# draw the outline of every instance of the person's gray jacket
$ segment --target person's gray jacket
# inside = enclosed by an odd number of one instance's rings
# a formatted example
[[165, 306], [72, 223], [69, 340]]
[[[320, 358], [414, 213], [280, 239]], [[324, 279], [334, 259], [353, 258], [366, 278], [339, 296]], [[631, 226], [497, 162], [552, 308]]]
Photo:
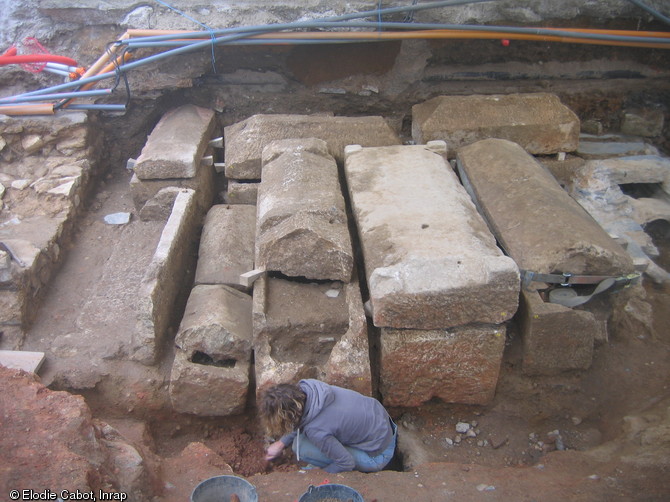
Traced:
[[[333, 473], [353, 470], [355, 466], [354, 459], [344, 446], [353, 447], [364, 451], [371, 456], [380, 455], [390, 444], [393, 437], [393, 431], [388, 413], [379, 401], [351, 390], [327, 384], [318, 380], [307, 379], [299, 381], [299, 385], [306, 395], [305, 409], [298, 428], [304, 435], [328, 457], [334, 461], [323, 470]], [[290, 446], [298, 432], [294, 431], [280, 439], [286, 446]]]

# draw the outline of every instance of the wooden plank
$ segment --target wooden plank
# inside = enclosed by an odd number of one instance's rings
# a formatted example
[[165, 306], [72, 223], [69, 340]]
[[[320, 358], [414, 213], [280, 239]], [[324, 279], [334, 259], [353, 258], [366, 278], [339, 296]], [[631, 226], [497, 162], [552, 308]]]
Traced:
[[240, 275], [239, 283], [246, 287], [251, 287], [256, 280], [266, 271], [262, 269], [254, 269], [254, 270], [244, 273]]
[[43, 352], [17, 351], [5, 350], [0, 350], [0, 365], [14, 369], [20, 369], [28, 372], [37, 373], [45, 358], [45, 353]]

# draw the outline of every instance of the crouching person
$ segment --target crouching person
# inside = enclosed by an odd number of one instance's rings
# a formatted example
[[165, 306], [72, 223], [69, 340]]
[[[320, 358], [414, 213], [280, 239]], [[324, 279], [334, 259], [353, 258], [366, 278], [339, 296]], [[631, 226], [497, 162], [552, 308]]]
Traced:
[[269, 435], [281, 438], [266, 449], [266, 460], [270, 461], [278, 457], [286, 447], [291, 445], [298, 459], [331, 473], [355, 470], [363, 472], [374, 472], [382, 470], [393, 458], [397, 437], [397, 428], [384, 408], [378, 401], [357, 392], [312, 379], [305, 379], [296, 384], [281, 384], [271, 387], [262, 395], [259, 405], [261, 418]]

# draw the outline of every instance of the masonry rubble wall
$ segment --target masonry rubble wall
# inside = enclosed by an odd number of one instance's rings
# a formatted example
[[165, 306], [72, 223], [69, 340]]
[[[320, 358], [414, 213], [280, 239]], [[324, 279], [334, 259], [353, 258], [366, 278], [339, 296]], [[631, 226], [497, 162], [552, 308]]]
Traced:
[[474, 323], [500, 324], [511, 318], [518, 306], [518, 270], [513, 260], [502, 253], [485, 223], [444, 157], [423, 146], [395, 146], [375, 148], [350, 147], [346, 160], [345, 171], [354, 215], [362, 248], [375, 326], [416, 329], [440, 329]]
[[[63, 257], [61, 250], [71, 237], [74, 219], [79, 213], [90, 189], [95, 163], [93, 146], [97, 146], [100, 139], [95, 130], [89, 127], [87, 116], [81, 112], [52, 117], [46, 120], [38, 117], [0, 117], [0, 156], [2, 163], [0, 170], [0, 250], [5, 253], [0, 260], [0, 325], [4, 330], [4, 347], [17, 348], [22, 341], [23, 332], [33, 320], [40, 302], [41, 295]], [[42, 208], [37, 215], [34, 207]]]
[[328, 152], [338, 161], [343, 161], [344, 147], [354, 143], [366, 146], [382, 146], [400, 143], [400, 139], [383, 118], [378, 116], [358, 117], [340, 117], [317, 115], [275, 115], [259, 114], [224, 128], [224, 134], [226, 149], [226, 161], [225, 174], [227, 178], [238, 180], [258, 180], [262, 178], [262, 153], [265, 146], [276, 140], [301, 138], [317, 138], [327, 142]]
[[302, 378], [317, 378], [333, 384], [353, 389], [370, 396], [372, 389], [367, 328], [358, 282], [306, 283], [264, 276], [255, 282], [253, 300], [253, 322], [256, 378], [256, 390], [258, 394], [271, 385], [296, 381]]
[[488, 138], [499, 138], [516, 142], [529, 152], [535, 154], [545, 154], [576, 151], [579, 143], [580, 122], [578, 118], [571, 110], [561, 103], [557, 95], [546, 93], [531, 93], [527, 94], [450, 96], [440, 96], [412, 106], [412, 137], [419, 145], [434, 140], [445, 140], [455, 154], [463, 146]]
[[195, 284], [225, 284], [229, 286], [244, 290], [239, 281], [240, 275], [254, 269], [254, 262], [256, 227], [256, 207], [249, 205], [215, 205], [208, 212], [205, 218], [200, 243], [195, 279]]
[[486, 139], [461, 149], [458, 154], [458, 168], [465, 186], [481, 210], [497, 239], [521, 269], [542, 273], [563, 273], [602, 275], [610, 274], [619, 275], [633, 272], [632, 261], [623, 248], [610, 237], [576, 201], [572, 199], [551, 174], [519, 145], [510, 141], [498, 139]]
[[256, 267], [267, 271], [278, 271], [290, 277], [305, 277], [311, 279], [349, 281], [353, 270], [354, 258], [347, 222], [346, 208], [339, 181], [337, 164], [329, 153], [325, 141], [313, 138], [276, 141], [268, 144], [263, 153], [263, 178], [260, 184], [258, 198], [258, 217], [256, 247]]

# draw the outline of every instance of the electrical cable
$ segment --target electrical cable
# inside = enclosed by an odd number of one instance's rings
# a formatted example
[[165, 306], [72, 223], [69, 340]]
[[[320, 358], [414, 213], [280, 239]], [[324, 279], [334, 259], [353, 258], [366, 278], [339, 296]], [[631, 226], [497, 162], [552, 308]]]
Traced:
[[639, 0], [629, 0], [630, 2], [644, 10], [650, 14], [657, 19], [665, 23], [670, 25], [670, 18], [664, 15], [658, 11], [650, 7]]
[[[71, 89], [86, 90], [102, 79], [115, 78], [114, 90], [123, 78], [126, 86], [127, 96], [126, 105], [109, 105], [119, 107], [129, 105], [130, 93], [127, 72], [137, 67], [211, 46], [222, 44], [252, 44], [289, 43], [294, 44], [341, 43], [412, 38], [511, 38], [522, 40], [534, 40], [670, 48], [670, 33], [577, 29], [564, 29], [497, 26], [382, 22], [382, 15], [400, 12], [413, 13], [420, 10], [487, 2], [493, 0], [451, 0], [418, 4], [417, 0], [410, 5], [398, 7], [382, 8], [380, 0], [376, 10], [360, 12], [308, 21], [229, 28], [214, 30], [194, 20], [208, 29], [210, 39], [203, 40], [204, 32], [173, 31], [152, 35], [145, 35], [159, 30], [129, 30], [119, 39], [110, 44], [105, 54], [85, 72], [80, 80], [17, 95], [10, 98], [0, 98], [0, 105], [8, 99], [19, 101], [23, 98], [48, 95]], [[162, 47], [171, 49], [126, 64], [129, 51], [146, 47]], [[317, 30], [342, 28], [355, 29], [374, 28], [377, 32], [348, 31], [310, 32], [300, 31], [288, 32], [284, 30]], [[56, 109], [66, 108], [71, 102], [70, 98], [55, 105]], [[376, 21], [351, 21], [369, 17], [376, 17]], [[381, 29], [405, 30], [405, 33], [385, 31]], [[112, 63], [105, 65], [111, 59]]]

